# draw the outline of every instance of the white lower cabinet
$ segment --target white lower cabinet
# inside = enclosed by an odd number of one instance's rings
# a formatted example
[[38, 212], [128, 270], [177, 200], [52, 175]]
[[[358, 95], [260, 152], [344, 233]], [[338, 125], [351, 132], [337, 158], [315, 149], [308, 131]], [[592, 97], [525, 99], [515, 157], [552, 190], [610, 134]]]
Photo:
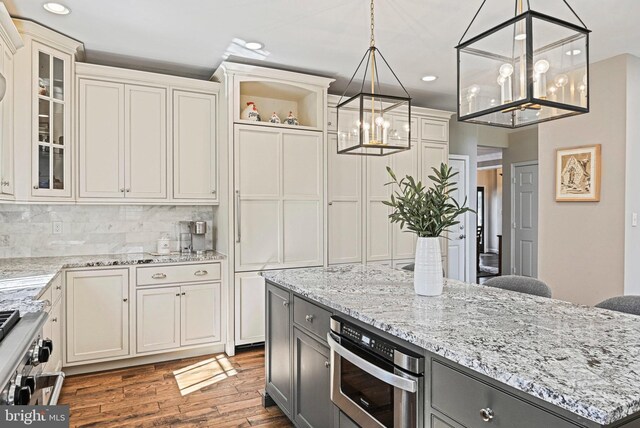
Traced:
[[180, 346], [180, 326], [181, 300], [180, 287], [164, 287], [137, 290], [137, 352], [141, 353], [176, 348]]
[[244, 273], [236, 274], [235, 281], [235, 346], [240, 345], [265, 341], [265, 279], [256, 272]]
[[71, 363], [106, 359], [126, 356], [130, 354], [129, 343], [129, 269], [104, 269], [103, 270], [66, 272], [66, 361]]
[[220, 301], [221, 283], [207, 283], [190, 285], [137, 289], [137, 353], [143, 353], [178, 348], [182, 346], [186, 346], [217, 342], [221, 341], [221, 306]]
[[180, 342], [181, 346], [186, 346], [214, 342], [219, 342], [221, 339], [221, 283], [212, 283], [210, 284], [202, 284], [183, 286], [181, 288], [181, 316], [180, 320], [181, 330], [181, 338]]
[[47, 338], [52, 340], [53, 348], [48, 361], [43, 371], [48, 372], [52, 372], [59, 371], [62, 367], [62, 346], [63, 342], [62, 337], [62, 299], [58, 299], [53, 305], [43, 326], [42, 338]]

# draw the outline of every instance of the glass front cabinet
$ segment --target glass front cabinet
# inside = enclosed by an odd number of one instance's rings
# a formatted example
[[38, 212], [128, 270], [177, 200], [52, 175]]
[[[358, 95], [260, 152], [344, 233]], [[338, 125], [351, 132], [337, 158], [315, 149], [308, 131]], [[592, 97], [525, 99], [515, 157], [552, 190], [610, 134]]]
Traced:
[[32, 146], [32, 196], [71, 197], [71, 127], [70, 123], [71, 113], [70, 109], [71, 101], [71, 68], [72, 60], [71, 56], [34, 41], [32, 47], [33, 80], [32, 85], [33, 117]]

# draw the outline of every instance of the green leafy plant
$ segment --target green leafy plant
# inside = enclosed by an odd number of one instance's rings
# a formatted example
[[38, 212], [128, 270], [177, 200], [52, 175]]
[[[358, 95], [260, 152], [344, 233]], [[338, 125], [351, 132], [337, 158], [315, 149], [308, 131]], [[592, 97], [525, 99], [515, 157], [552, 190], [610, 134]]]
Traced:
[[399, 181], [391, 168], [387, 167], [387, 171], [393, 180], [386, 185], [396, 185], [390, 201], [383, 201], [385, 205], [392, 207], [393, 211], [389, 216], [392, 223], [399, 223], [402, 229], [406, 227], [407, 231], [415, 233], [420, 237], [439, 237], [452, 226], [459, 224], [458, 217], [467, 212], [476, 212], [466, 206], [467, 197], [461, 205], [450, 195], [457, 190], [456, 182], [452, 180], [459, 172], [453, 172], [452, 168], [442, 162], [440, 169], [432, 168], [435, 174], [428, 177], [433, 183], [432, 187], [427, 188], [419, 181], [408, 175]]

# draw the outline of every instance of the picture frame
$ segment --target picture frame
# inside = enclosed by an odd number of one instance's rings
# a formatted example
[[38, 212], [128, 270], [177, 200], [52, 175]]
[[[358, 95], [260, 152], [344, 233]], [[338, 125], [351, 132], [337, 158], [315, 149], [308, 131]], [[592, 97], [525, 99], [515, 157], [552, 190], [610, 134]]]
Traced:
[[556, 149], [556, 174], [555, 178], [556, 196], [556, 202], [600, 202], [601, 177], [601, 144]]

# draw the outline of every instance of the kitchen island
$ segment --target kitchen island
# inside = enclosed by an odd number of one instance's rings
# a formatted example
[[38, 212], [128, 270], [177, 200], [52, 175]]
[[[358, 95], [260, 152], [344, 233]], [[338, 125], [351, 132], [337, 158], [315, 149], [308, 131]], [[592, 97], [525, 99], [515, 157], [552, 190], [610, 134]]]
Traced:
[[[319, 362], [323, 355], [328, 369], [330, 352], [327, 343], [331, 314], [336, 315], [425, 356], [423, 392], [424, 408], [419, 419], [420, 425], [430, 427], [496, 426], [507, 427], [635, 427], [640, 425], [640, 317], [497, 289], [447, 280], [442, 297], [420, 297], [413, 292], [413, 273], [376, 265], [344, 265], [325, 268], [297, 269], [263, 272], [267, 285], [267, 391], [278, 405], [300, 426], [315, 426], [308, 422], [317, 415], [302, 414], [307, 401], [302, 380], [309, 384], [307, 356], [313, 354], [302, 349], [305, 343], [315, 349]], [[284, 317], [277, 318], [281, 306], [288, 310], [292, 341], [288, 346], [278, 332]], [[324, 383], [328, 384], [329, 370], [323, 375], [319, 369], [314, 375], [316, 390]], [[334, 416], [330, 422], [335, 426], [348, 426], [349, 421], [333, 409]], [[289, 363], [290, 387], [287, 389], [284, 368]], [[320, 408], [325, 396], [315, 398], [316, 406]]]

